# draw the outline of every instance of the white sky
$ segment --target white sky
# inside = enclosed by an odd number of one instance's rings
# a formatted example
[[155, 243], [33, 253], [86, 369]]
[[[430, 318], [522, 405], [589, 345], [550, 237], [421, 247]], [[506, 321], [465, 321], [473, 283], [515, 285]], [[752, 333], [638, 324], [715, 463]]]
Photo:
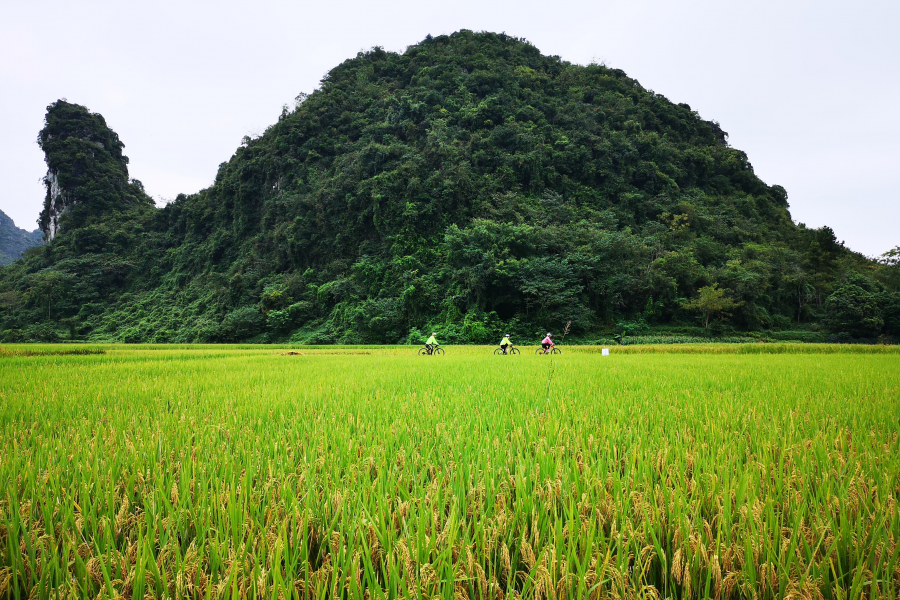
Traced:
[[2, 0], [0, 14], [0, 207], [22, 227], [32, 230], [43, 200], [44, 159], [35, 141], [47, 105], [61, 97], [101, 113], [126, 145], [131, 172], [157, 201], [196, 191], [212, 183], [218, 164], [229, 159], [244, 135], [262, 133], [299, 92], [312, 92], [326, 71], [360, 51], [377, 45], [398, 52], [426, 37], [465, 29], [494, 31], [527, 38], [542, 51], [582, 65], [596, 60], [618, 68], [674, 102], [688, 102], [703, 118], [719, 120], [733, 146], [746, 151], [760, 178], [787, 188], [793, 218], [810, 226], [830, 225], [849, 247], [872, 257], [900, 244], [900, 33], [900, 2], [864, 0], [849, 2], [787, 0], [769, 1], [559, 1], [354, 2], [337, 0], [308, 2], [156, 0], [152, 2]]

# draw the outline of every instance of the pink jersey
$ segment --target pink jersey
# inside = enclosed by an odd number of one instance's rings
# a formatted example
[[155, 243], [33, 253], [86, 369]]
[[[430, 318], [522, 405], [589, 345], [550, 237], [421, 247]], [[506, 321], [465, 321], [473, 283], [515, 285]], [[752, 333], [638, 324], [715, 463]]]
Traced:
[[542, 344], [550, 344], [552, 345], [553, 343], [550, 337], [548, 336], [543, 339]]

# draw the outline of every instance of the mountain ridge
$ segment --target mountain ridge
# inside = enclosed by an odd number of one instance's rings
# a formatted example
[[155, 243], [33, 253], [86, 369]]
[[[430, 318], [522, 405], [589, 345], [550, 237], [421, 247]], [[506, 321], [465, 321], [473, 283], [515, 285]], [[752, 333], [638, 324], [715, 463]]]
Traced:
[[[261, 137], [245, 139], [209, 188], [156, 209], [128, 173], [120, 141], [99, 116], [68, 102], [51, 104], [41, 140], [48, 157], [48, 193], [42, 223], [48, 233], [54, 210], [62, 231], [39, 256], [2, 272], [0, 288], [19, 295], [19, 305], [0, 314], [5, 339], [46, 339], [65, 326], [74, 338], [134, 341], [213, 341], [394, 342], [415, 339], [419, 330], [440, 329], [447, 340], [487, 342], [507, 331], [524, 337], [571, 322], [575, 336], [698, 327], [703, 321], [691, 301], [705, 288], [723, 289], [732, 304], [705, 319], [718, 332], [817, 327], [826, 322], [828, 299], [839, 289], [856, 286], [851, 296], [882, 315], [856, 336], [892, 335], [894, 266], [874, 263], [844, 248], [828, 227], [812, 231], [792, 223], [785, 189], [759, 180], [745, 153], [729, 146], [719, 125], [642, 87], [622, 71], [599, 65], [571, 65], [511, 36], [465, 31], [424, 40], [400, 54], [373, 48], [333, 68], [313, 94], [300, 96]], [[66, 288], [57, 319], [35, 289]], [[87, 125], [94, 129], [63, 144], [53, 130]], [[67, 283], [29, 283], [44, 271]], [[78, 199], [57, 211], [54, 198]]]
[[43, 236], [40, 230], [28, 231], [17, 227], [12, 219], [2, 211], [0, 211], [0, 267], [9, 264], [18, 258], [29, 248], [41, 245], [43, 242]]

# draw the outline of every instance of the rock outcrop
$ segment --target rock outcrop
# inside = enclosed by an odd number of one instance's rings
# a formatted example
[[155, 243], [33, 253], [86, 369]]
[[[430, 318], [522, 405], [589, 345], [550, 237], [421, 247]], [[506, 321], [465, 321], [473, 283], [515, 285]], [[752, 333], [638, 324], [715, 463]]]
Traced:
[[45, 208], [46, 212], [46, 225], [42, 222], [42, 227], [44, 235], [47, 241], [51, 241], [55, 237], [59, 230], [59, 221], [62, 216], [70, 206], [64, 189], [60, 187], [58, 174], [50, 170], [46, 177], [46, 181], [49, 197]]
[[49, 105], [44, 129], [40, 133], [38, 141], [44, 152], [48, 170], [44, 180], [46, 187], [45, 204], [38, 222], [46, 240], [51, 241], [59, 234], [64, 222], [63, 218], [75, 205], [87, 202], [94, 205], [92, 213], [125, 202], [129, 179], [127, 166], [128, 160], [122, 153], [124, 146], [117, 134], [108, 127], [102, 115], [89, 112], [85, 107], [61, 100]]

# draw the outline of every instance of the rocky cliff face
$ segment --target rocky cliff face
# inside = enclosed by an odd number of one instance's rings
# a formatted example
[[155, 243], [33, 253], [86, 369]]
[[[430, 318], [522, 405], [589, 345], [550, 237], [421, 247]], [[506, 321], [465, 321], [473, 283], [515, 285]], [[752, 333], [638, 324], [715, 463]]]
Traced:
[[49, 197], [46, 208], [47, 218], [45, 226], [42, 221], [42, 227], [43, 233], [47, 241], [52, 241], [59, 231], [59, 221], [62, 216], [70, 206], [65, 193], [64, 189], [60, 187], [58, 174], [50, 170], [46, 177]]
[[0, 266], [6, 265], [17, 259], [27, 248], [41, 245], [43, 236], [39, 230], [31, 231], [31, 232], [18, 228], [10, 217], [0, 210]]

